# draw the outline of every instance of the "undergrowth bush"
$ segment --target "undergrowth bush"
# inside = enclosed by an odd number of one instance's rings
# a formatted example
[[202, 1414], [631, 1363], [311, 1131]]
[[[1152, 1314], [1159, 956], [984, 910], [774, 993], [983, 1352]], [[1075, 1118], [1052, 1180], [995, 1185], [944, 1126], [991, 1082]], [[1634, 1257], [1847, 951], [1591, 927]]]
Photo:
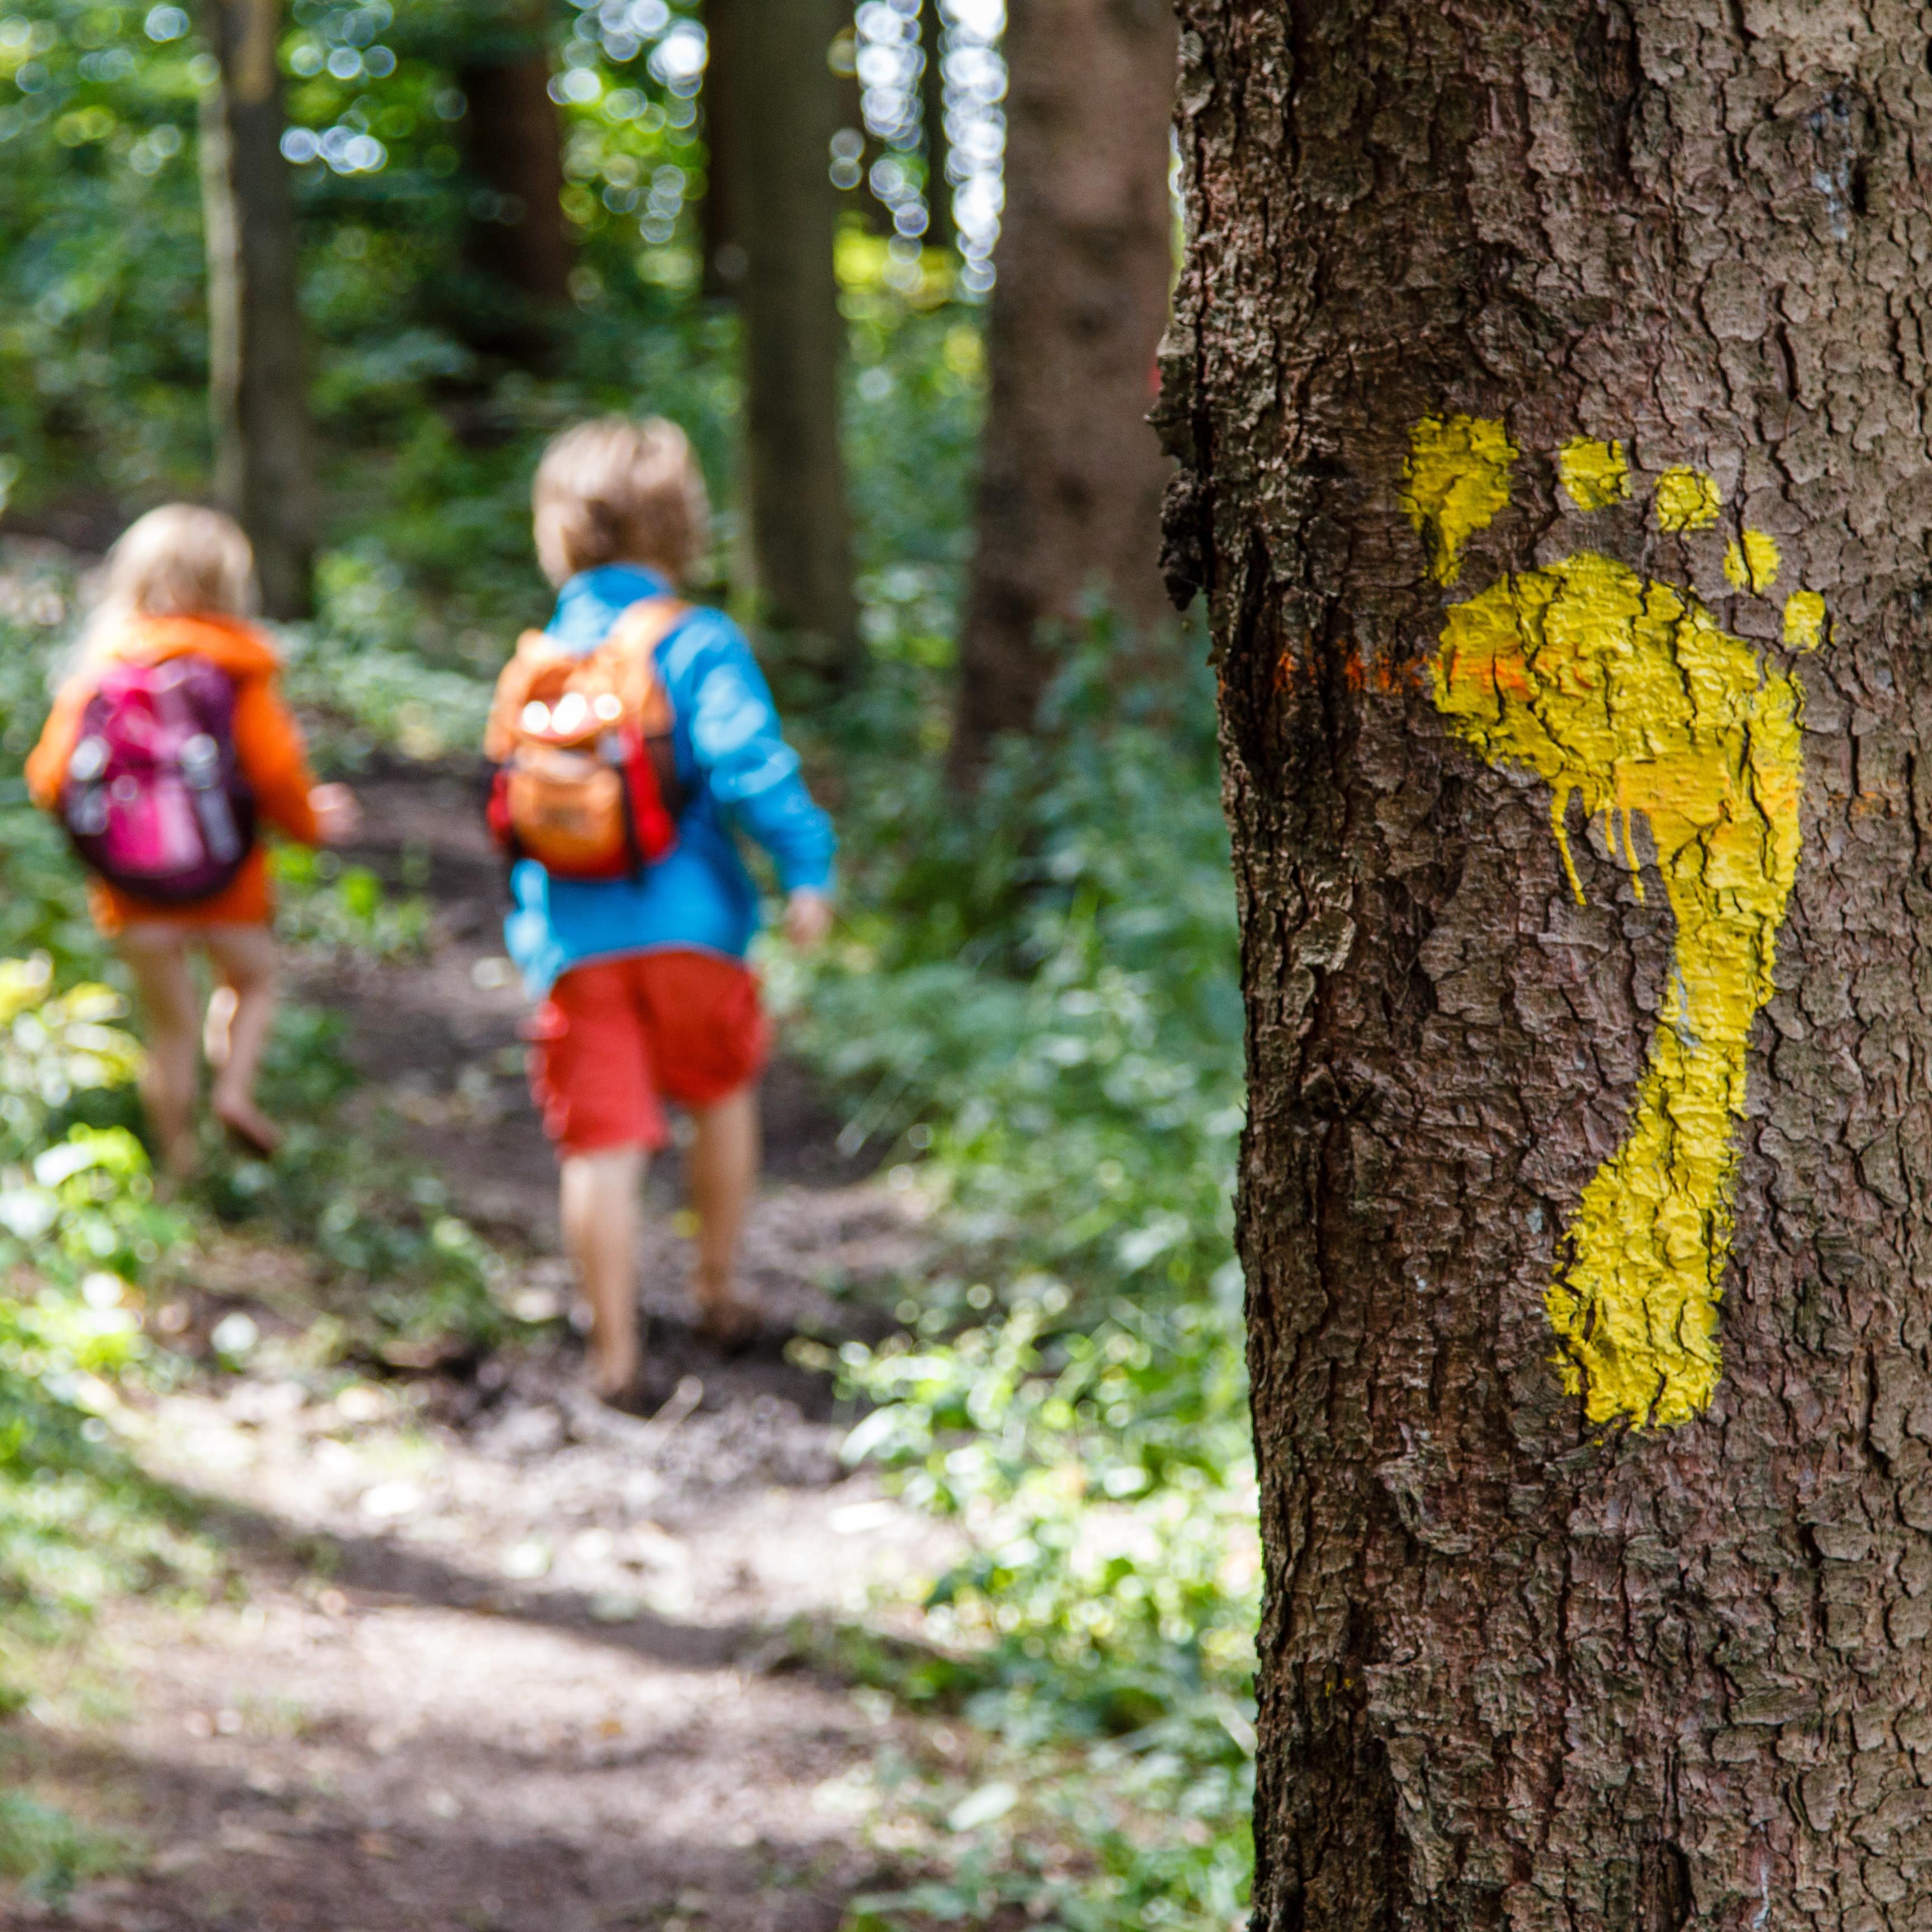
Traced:
[[1072, 1284], [1198, 1288], [1230, 1259], [1228, 1182], [1242, 1114], [1233, 900], [1216, 771], [1210, 688], [1204, 668], [1186, 670], [1177, 688], [1116, 690], [1112, 628], [1100, 620], [1048, 695], [1039, 736], [1003, 743], [978, 797], [963, 808], [931, 761], [905, 759], [894, 748], [866, 750], [840, 815], [848, 909], [843, 942], [812, 974], [796, 1036], [854, 1100], [849, 1133], [886, 1144], [908, 1130], [961, 1230], [984, 1246], [1022, 1240], [1028, 1257], [1059, 1269]]
[[0, 1792], [0, 1878], [22, 1881], [27, 1895], [56, 1906], [65, 1902], [79, 1882], [115, 1871], [131, 1862], [131, 1847], [118, 1837], [85, 1826], [58, 1808], [38, 1801], [23, 1792]]
[[[1205, 669], [1122, 690], [1117, 636], [1097, 619], [1048, 694], [1037, 736], [1004, 744], [977, 798], [963, 807], [925, 764], [856, 743], [847, 809], [848, 938], [802, 986], [794, 1036], [849, 1096], [849, 1136], [897, 1144], [962, 1259], [954, 1277], [928, 1286], [917, 1336], [838, 1354], [846, 1390], [875, 1406], [847, 1442], [848, 1458], [879, 1465], [906, 1498], [960, 1522], [968, 1551], [926, 1594], [926, 1627], [959, 1669], [886, 1672], [883, 1680], [914, 1701], [951, 1695], [998, 1742], [972, 1790], [910, 1775], [893, 1794], [929, 1870], [916, 1884], [860, 1902], [856, 1928], [986, 1920], [1006, 1905], [1071, 1931], [1238, 1922], [1250, 1872], [1252, 1642], [1259, 1589], [1254, 1482], [1228, 1200], [1242, 1108], [1234, 910]], [[891, 745], [894, 721], [879, 718], [874, 745]]]
[[278, 934], [285, 943], [307, 952], [334, 956], [350, 953], [390, 961], [420, 956], [427, 946], [430, 916], [428, 904], [417, 895], [392, 895], [379, 875], [366, 866], [344, 865], [335, 854], [286, 844], [276, 848], [271, 856], [271, 872], [278, 889]]
[[0, 960], [0, 1264], [11, 1292], [0, 1300], [0, 1445], [26, 1467], [103, 1435], [90, 1418], [110, 1398], [103, 1382], [137, 1364], [144, 1351], [137, 1321], [124, 1305], [124, 1284], [136, 1284], [183, 1232], [178, 1218], [156, 1204], [143, 1150], [124, 1127], [93, 1127], [70, 1118], [76, 1101], [126, 1084], [139, 1064], [139, 1047], [114, 1022], [124, 1011], [119, 997], [104, 986], [84, 985], [56, 995], [50, 962]]
[[[127, 1384], [165, 1372], [140, 1327], [144, 1291], [186, 1236], [185, 1218], [157, 1203], [129, 1088], [140, 1060], [119, 992], [98, 981], [107, 956], [86, 915], [83, 888], [56, 827], [27, 805], [19, 772], [46, 710], [46, 670], [72, 602], [70, 578], [44, 564], [10, 578], [11, 620], [0, 614], [0, 1719], [27, 1703], [39, 1648], [69, 1636], [107, 1597], [157, 1591], [206, 1591], [218, 1574], [214, 1555], [178, 1498], [142, 1477], [119, 1448], [111, 1426]], [[50, 1900], [122, 1858], [124, 1849], [24, 1792], [0, 1792], [0, 1875]]]
[[[58, 994], [50, 959], [0, 960], [0, 1713], [20, 1701], [28, 1649], [63, 1636], [107, 1594], [204, 1586], [214, 1569], [210, 1553], [194, 1535], [190, 1511], [139, 1474], [118, 1449], [110, 1426], [127, 1381], [153, 1373], [159, 1365], [140, 1328], [142, 1288], [188, 1233], [184, 1218], [156, 1203], [144, 1152], [124, 1126], [92, 1126], [75, 1115], [125, 1087], [139, 1064], [136, 1044], [118, 1024], [123, 1004], [110, 988], [86, 983]], [[75, 1844], [46, 1819], [14, 1810], [0, 1815], [0, 1868], [19, 1871], [29, 1849], [39, 1845], [56, 1870]]]

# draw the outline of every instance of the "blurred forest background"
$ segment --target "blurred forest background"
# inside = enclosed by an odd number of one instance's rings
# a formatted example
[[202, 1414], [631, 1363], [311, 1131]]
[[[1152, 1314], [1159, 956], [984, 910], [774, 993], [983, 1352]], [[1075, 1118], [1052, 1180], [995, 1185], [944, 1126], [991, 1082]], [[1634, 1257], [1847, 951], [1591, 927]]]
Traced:
[[[1234, 915], [1202, 641], [1165, 610], [1155, 560], [1163, 464], [1145, 422], [1173, 251], [1167, 128], [1174, 26], [1154, 0], [1002, 8], [988, 0], [711, 0], [544, 7], [520, 0], [212, 1], [205, 14], [69, 0], [0, 0], [0, 1881], [51, 1914], [154, 1849], [46, 1770], [91, 1629], [132, 1597], [197, 1612], [242, 1587], [208, 1510], [142, 1467], [142, 1420], [174, 1393], [274, 1382], [346, 1415], [344, 1390], [488, 1379], [488, 1364], [568, 1343], [514, 1235], [456, 1202], [403, 1123], [371, 1126], [345, 1019], [319, 998], [291, 1004], [275, 1050], [272, 1100], [297, 1130], [272, 1166], [218, 1153], [188, 1198], [158, 1204], [139, 1142], [116, 970], [85, 921], [76, 872], [19, 780], [98, 554], [130, 516], [168, 497], [224, 498], [244, 515], [320, 764], [356, 782], [465, 778], [491, 680], [516, 632], [548, 609], [528, 542], [528, 480], [544, 438], [587, 412], [662, 412], [692, 432], [721, 511], [706, 596], [747, 622], [842, 843], [840, 929], [823, 958], [764, 957], [790, 1054], [836, 1110], [836, 1150], [921, 1212], [924, 1258], [894, 1280], [829, 1282], [854, 1318], [790, 1343], [791, 1366], [832, 1388], [847, 1462], [951, 1527], [946, 1564], [862, 1616], [800, 1637], [808, 1667], [890, 1705], [871, 1798], [872, 1888], [846, 1907], [854, 1924], [1232, 1925], [1246, 1898], [1256, 1556], [1229, 1190], [1242, 1112]], [[420, 854], [282, 860], [284, 929], [299, 956], [340, 971], [426, 957], [439, 915]], [[301, 1255], [301, 1294], [278, 1304], [208, 1268], [234, 1245]], [[974, 1739], [962, 1756], [907, 1743], [938, 1720]]]

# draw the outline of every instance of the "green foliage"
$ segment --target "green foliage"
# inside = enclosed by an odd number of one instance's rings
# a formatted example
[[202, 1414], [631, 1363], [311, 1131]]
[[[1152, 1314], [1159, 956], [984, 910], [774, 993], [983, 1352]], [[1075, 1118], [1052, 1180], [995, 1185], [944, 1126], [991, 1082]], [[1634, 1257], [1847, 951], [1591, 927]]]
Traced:
[[[332, 539], [339, 553], [406, 576], [412, 645], [436, 658], [540, 608], [524, 526], [529, 476], [540, 441], [576, 415], [645, 403], [687, 423], [721, 489], [731, 466], [730, 326], [690, 299], [697, 274], [692, 208], [704, 185], [705, 156], [689, 92], [668, 84], [644, 37], [603, 27], [595, 10], [555, 27], [564, 128], [565, 217], [578, 258], [567, 326], [524, 314], [476, 265], [472, 241], [504, 213], [465, 160], [472, 140], [458, 68], [527, 41], [526, 15], [492, 0], [436, 0], [398, 13], [386, 0], [296, 0], [280, 46], [303, 244], [302, 274]], [[131, 508], [207, 488], [206, 292], [195, 125], [214, 69], [191, 8], [75, 0], [7, 0], [1, 29], [0, 170], [0, 506], [101, 541]], [[504, 345], [550, 330], [554, 349], [520, 368]]]
[[971, 810], [961, 811], [929, 762], [869, 752], [842, 814], [852, 901], [847, 944], [813, 979], [799, 1035], [826, 1070], [858, 1096], [853, 1132], [886, 1141], [909, 1126], [962, 1231], [981, 1244], [1023, 1243], [1027, 1260], [1084, 1282], [1198, 1294], [1229, 1262], [1228, 1180], [1242, 1116], [1233, 912], [1205, 673], [1160, 696], [1114, 692], [1110, 632], [1103, 625], [1071, 659], [1047, 704], [1042, 739], [1007, 742]]
[[908, 1498], [959, 1521], [970, 1547], [926, 1597], [926, 1627], [968, 1674], [888, 1678], [902, 1696], [953, 1693], [998, 1744], [975, 1790], [913, 1778], [898, 1801], [926, 1821], [934, 1877], [863, 1903], [855, 1928], [988, 1918], [1005, 1904], [1068, 1928], [1233, 1924], [1240, 1916], [1250, 1858], [1252, 1635], [1258, 1608], [1254, 1486], [1228, 1201], [1242, 1111], [1234, 920], [1205, 674], [1138, 692], [1119, 688], [1118, 639], [1099, 621], [1069, 658], [1033, 740], [1005, 745], [980, 797], [964, 809], [900, 748], [885, 710], [860, 733], [845, 823], [853, 911], [844, 948], [814, 974], [796, 1035], [852, 1096], [852, 1137], [896, 1138], [970, 1270], [928, 1288], [916, 1339], [840, 1352], [845, 1389], [875, 1406], [848, 1440], [848, 1456], [882, 1465]]
[[[541, 618], [547, 596], [531, 566], [528, 484], [542, 441], [568, 421], [596, 410], [647, 409], [675, 417], [692, 432], [723, 514], [711, 587], [723, 587], [738, 414], [735, 322], [727, 307], [697, 299], [699, 205], [709, 164], [690, 88], [658, 56], [700, 10], [680, 4], [641, 32], [651, 8], [592, 8], [552, 22], [564, 130], [565, 215], [578, 262], [563, 325], [520, 315], [474, 264], [501, 199], [469, 170], [472, 130], [458, 69], [527, 38], [526, 16], [493, 0], [436, 0], [398, 12], [386, 0], [298, 0], [280, 45], [296, 184], [328, 533], [314, 646], [295, 638], [294, 690], [347, 728], [344, 749], [395, 742], [418, 757], [474, 742], [476, 693], [438, 675], [493, 674], [518, 628]], [[207, 492], [206, 288], [195, 154], [196, 112], [212, 70], [190, 8], [103, 5], [98, 0], [0, 0], [0, 505], [28, 523], [102, 543], [130, 513], [161, 498]], [[885, 244], [854, 214], [840, 242], [842, 300], [854, 332], [848, 409], [868, 634], [879, 652], [946, 662], [967, 543], [967, 497], [983, 386], [976, 310], [946, 302], [951, 268], [936, 253], [910, 295], [890, 278]], [[510, 356], [505, 341], [532, 326], [549, 352]]]
[[[38, 948], [27, 957], [0, 958], [0, 1595], [40, 1604], [77, 1594], [51, 1580], [78, 1567], [116, 1574], [128, 1538], [80, 1526], [96, 1504], [120, 1510], [124, 1472], [104, 1448], [118, 1378], [144, 1369], [149, 1357], [133, 1308], [140, 1286], [186, 1232], [180, 1216], [156, 1204], [146, 1156], [127, 1126], [127, 1090], [140, 1066], [139, 1045], [121, 1024], [125, 1003], [111, 987], [70, 977], [101, 964], [104, 952], [86, 922], [74, 871], [44, 817], [20, 802], [0, 808], [0, 929], [8, 946]], [[0, 620], [0, 779], [20, 796], [19, 765], [44, 712], [44, 647]], [[67, 592], [49, 579], [44, 594], [64, 611]]]
[[75, 598], [72, 571], [48, 560], [9, 557], [0, 574], [0, 957], [46, 952], [62, 976], [99, 974], [107, 955], [87, 915], [85, 884], [58, 825], [28, 804], [21, 769], [38, 736], [49, 704], [48, 678], [62, 652]]
[[[1012, 1791], [1012, 1804], [983, 1816], [944, 1785], [922, 1796], [958, 1867], [938, 1885], [870, 1901], [866, 1912], [882, 1924], [942, 1911], [940, 1894], [980, 1915], [1003, 1896], [1070, 1928], [1236, 1923], [1247, 1875], [1246, 1814], [1252, 1797], [1252, 1649], [1259, 1587], [1244, 1384], [1232, 1334], [1217, 1311], [1185, 1303], [1156, 1313], [1123, 1301], [1096, 1329], [1056, 1330], [1043, 1305], [1022, 1304], [997, 1324], [908, 1350], [845, 1351], [848, 1388], [880, 1404], [849, 1438], [847, 1454], [899, 1472], [902, 1494], [958, 1519], [970, 1534], [969, 1552], [928, 1593], [926, 1622], [937, 1639], [969, 1658], [983, 1686], [965, 1696], [964, 1712], [999, 1740], [986, 1792]], [[1087, 1860], [1028, 1864], [1041, 1844], [1086, 1847]]]
[[[125, 1085], [138, 1064], [138, 1047], [114, 1022], [123, 1010], [117, 994], [88, 984], [58, 994], [44, 955], [30, 961], [0, 961], [0, 1706], [18, 1696], [6, 1685], [22, 1666], [26, 1648], [61, 1635], [106, 1595], [206, 1580], [212, 1564], [180, 1507], [136, 1473], [116, 1446], [110, 1427], [124, 1382], [159, 1366], [140, 1329], [141, 1287], [187, 1232], [182, 1216], [155, 1204], [145, 1154], [124, 1127], [94, 1127], [70, 1118], [77, 1105]], [[57, 1816], [16, 1808], [0, 1813], [0, 1870], [51, 1882], [63, 1870]]]
[[0, 492], [25, 503], [140, 500], [189, 488], [202, 467], [205, 411], [198, 389], [206, 370], [202, 245], [193, 159], [193, 131], [201, 82], [191, 41], [152, 42], [142, 32], [142, 10], [68, 0], [43, 0], [0, 14], [0, 448], [8, 452]]
[[[62, 831], [50, 818], [23, 802], [0, 805], [0, 956], [42, 952], [54, 961], [63, 976], [103, 970], [107, 952], [87, 914], [85, 886]], [[23, 796], [24, 787], [18, 779], [0, 778], [0, 797], [10, 791]]]
[[[140, 1050], [134, 1039], [111, 1023], [124, 1012], [120, 996], [105, 986], [82, 984], [61, 995], [52, 992], [51, 963], [42, 955], [28, 961], [0, 961], [0, 1269], [32, 1274], [62, 1288], [114, 1278], [136, 1282], [181, 1234], [179, 1221], [154, 1204], [146, 1156], [138, 1141], [122, 1126], [96, 1127], [70, 1118], [76, 1103], [89, 1094], [126, 1085], [138, 1068]], [[23, 1327], [26, 1345], [63, 1351], [70, 1368], [116, 1372], [130, 1364], [137, 1348], [133, 1322], [94, 1291], [92, 1314], [62, 1305], [13, 1306], [8, 1318]], [[58, 1332], [41, 1332], [43, 1322], [53, 1322]]]
[[[491, 686], [480, 673], [492, 677], [512, 639], [497, 632], [473, 628], [452, 636], [435, 622], [401, 567], [393, 560], [346, 550], [324, 556], [318, 572], [322, 616], [317, 624], [285, 631], [285, 694], [319, 727], [322, 755], [353, 763], [374, 748], [392, 748], [413, 759], [434, 759], [449, 752], [468, 753], [480, 742]], [[440, 638], [452, 662], [446, 667], [426, 664], [417, 640]]]
[[334, 854], [295, 845], [276, 848], [271, 857], [271, 872], [278, 887], [278, 934], [285, 942], [311, 952], [356, 954], [391, 961], [421, 954], [427, 942], [430, 909], [420, 897], [392, 898], [376, 874], [365, 866], [343, 864]]
[[981, 321], [976, 310], [911, 303], [885, 280], [886, 245], [850, 225], [840, 238], [841, 305], [851, 326], [852, 359], [844, 406], [844, 441], [860, 547], [860, 591], [866, 638], [878, 658], [939, 670], [950, 665], [964, 568], [970, 554], [970, 488], [985, 393]]
[[78, 1883], [120, 1870], [130, 1862], [130, 1847], [118, 1838], [88, 1828], [63, 1811], [20, 1792], [0, 1792], [0, 1876], [20, 1882], [26, 1896], [57, 1906], [64, 1903]]

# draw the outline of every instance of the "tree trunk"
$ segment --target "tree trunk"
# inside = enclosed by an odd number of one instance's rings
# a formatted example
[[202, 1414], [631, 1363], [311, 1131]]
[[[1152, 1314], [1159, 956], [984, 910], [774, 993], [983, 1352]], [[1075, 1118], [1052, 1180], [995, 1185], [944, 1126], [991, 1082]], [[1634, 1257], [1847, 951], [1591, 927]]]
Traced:
[[832, 254], [838, 194], [830, 178], [830, 142], [838, 126], [836, 84], [827, 59], [837, 20], [833, 0], [733, 0], [736, 28], [726, 82], [731, 88], [730, 191], [747, 261], [740, 296], [746, 369], [746, 505], [760, 614], [785, 667], [802, 670], [836, 688], [855, 682], [862, 666], [854, 592], [850, 523], [839, 438], [839, 385], [844, 346]]
[[548, 92], [552, 71], [539, 16], [522, 37], [477, 53], [458, 69], [458, 80], [468, 104], [464, 123], [466, 172], [476, 189], [465, 246], [478, 298], [466, 303], [460, 326], [466, 340], [539, 370], [554, 362], [568, 302], [574, 255], [560, 200], [565, 185], [558, 112]]
[[1166, 610], [1156, 565], [1161, 493], [1169, 467], [1146, 422], [1173, 261], [1168, 176], [1175, 28], [1166, 0], [1012, 0], [1004, 46], [1010, 74], [1005, 208], [988, 336], [989, 399], [976, 511], [976, 543], [962, 638], [953, 764], [962, 777], [978, 767], [995, 732], [1028, 728], [1054, 661], [1042, 628], [1074, 621], [1087, 595], [1097, 589], [1132, 626], [1150, 630]]
[[310, 614], [316, 538], [312, 430], [308, 401], [293, 202], [288, 171], [280, 148], [284, 122], [276, 54], [281, 19], [278, 0], [208, 0], [205, 29], [220, 64], [220, 82], [203, 97], [200, 152], [209, 283], [210, 391], [216, 495], [245, 529], [253, 544], [264, 612], [280, 620]]
[[929, 224], [923, 240], [928, 246], [950, 250], [956, 245], [957, 237], [952, 211], [953, 186], [946, 177], [950, 150], [945, 122], [944, 27], [940, 0], [920, 0], [920, 29], [923, 64], [921, 77], [921, 112], [923, 154], [927, 172], [926, 196]]
[[1270, 1928], [1904, 1928], [1932, 1910], [1932, 972], [1918, 942], [1932, 904], [1932, 651], [1924, 584], [1932, 486], [1924, 416], [1931, 229], [1918, 164], [1932, 127], [1923, 16], [1892, 0], [1184, 0], [1180, 122], [1192, 242], [1166, 363], [1172, 576], [1207, 591], [1222, 680], [1226, 783], [1242, 908], [1252, 1104], [1239, 1191], [1269, 1588], [1262, 1638], [1256, 1926]]
[[706, 158], [705, 190], [699, 218], [704, 256], [701, 272], [702, 292], [710, 298], [735, 298], [741, 287], [746, 262], [733, 194], [734, 130], [733, 120], [736, 18], [735, 0], [705, 0], [704, 14], [709, 47], [702, 93]]

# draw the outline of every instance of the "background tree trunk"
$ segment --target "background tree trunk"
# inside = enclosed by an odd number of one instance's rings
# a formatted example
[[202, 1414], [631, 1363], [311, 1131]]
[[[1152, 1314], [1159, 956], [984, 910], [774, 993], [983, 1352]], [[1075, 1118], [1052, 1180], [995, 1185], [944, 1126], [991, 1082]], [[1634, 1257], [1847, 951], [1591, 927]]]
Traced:
[[204, 98], [200, 137], [200, 163], [208, 272], [211, 404], [217, 497], [244, 526], [254, 545], [263, 608], [268, 616], [291, 620], [311, 614], [316, 529], [311, 424], [308, 402], [294, 212], [289, 172], [280, 148], [284, 122], [276, 53], [281, 20], [278, 0], [208, 0], [205, 28], [220, 66], [220, 83]]
[[950, 250], [956, 245], [957, 236], [952, 212], [953, 188], [946, 175], [950, 149], [945, 122], [944, 26], [941, 0], [920, 0], [920, 31], [923, 64], [921, 77], [921, 112], [923, 154], [927, 170], [926, 200], [930, 223], [923, 240], [928, 246]]
[[761, 622], [775, 637], [782, 664], [802, 670], [836, 688], [854, 682], [863, 666], [854, 591], [850, 520], [839, 439], [839, 386], [844, 344], [832, 254], [838, 194], [829, 177], [830, 142], [838, 124], [837, 86], [827, 58], [838, 17], [835, 0], [732, 0], [736, 28], [726, 82], [731, 88], [730, 192], [748, 264], [740, 291], [746, 370], [746, 505]]
[[[1932, 766], [1925, 554], [1932, 496], [1924, 412], [1931, 231], [1922, 172], [1932, 118], [1922, 16], [1885, 0], [1748, 0], [1726, 8], [1576, 0], [1184, 0], [1181, 121], [1192, 243], [1166, 363], [1172, 575], [1208, 592], [1222, 682], [1227, 790], [1242, 906], [1252, 1108], [1240, 1184], [1266, 1550], [1256, 1924], [1270, 1928], [1900, 1928], [1923, 1924], [1931, 1890], [1932, 1138], [1924, 1070], [1932, 1053]], [[1610, 841], [1589, 809], [1647, 806]]]
[[1135, 626], [1151, 628], [1166, 611], [1156, 566], [1160, 496], [1168, 466], [1146, 423], [1173, 262], [1168, 170], [1175, 30], [1166, 0], [1012, 0], [1005, 40], [1009, 82], [1005, 208], [988, 337], [989, 399], [976, 511], [976, 542], [963, 633], [953, 763], [962, 776], [977, 768], [994, 733], [1028, 728], [1053, 663], [1040, 627], [1074, 618], [1084, 593], [1097, 586]]
[[541, 369], [554, 360], [568, 299], [574, 254], [560, 200], [565, 185], [558, 112], [548, 93], [551, 70], [541, 12], [524, 25], [472, 51], [457, 74], [468, 106], [464, 124], [466, 173], [475, 188], [465, 250], [480, 299], [466, 303], [460, 325], [466, 340], [520, 363]]
[[734, 110], [736, 9], [735, 0], [706, 0], [704, 16], [709, 47], [702, 94], [706, 154], [705, 194], [699, 217], [704, 256], [701, 273], [702, 292], [709, 298], [735, 298], [742, 286], [746, 262], [734, 200]]

